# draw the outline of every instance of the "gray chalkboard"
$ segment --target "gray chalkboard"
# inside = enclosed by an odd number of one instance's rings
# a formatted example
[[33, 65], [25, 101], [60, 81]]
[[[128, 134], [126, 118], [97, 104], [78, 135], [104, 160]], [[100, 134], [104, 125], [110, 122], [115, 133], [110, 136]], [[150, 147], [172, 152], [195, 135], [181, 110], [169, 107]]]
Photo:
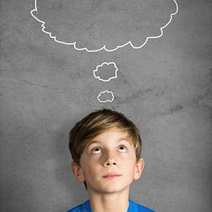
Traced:
[[[189, 0], [183, 1], [163, 0], [136, 1], [116, 0], [111, 1], [77, 0], [70, 1], [64, 0], [30, 0], [0, 0], [0, 7], [0, 162], [1, 166], [0, 183], [0, 212], [20, 211], [25, 212], [63, 212], [88, 198], [85, 188], [74, 177], [71, 171], [71, 159], [68, 147], [68, 133], [77, 121], [90, 112], [102, 108], [110, 108], [121, 112], [134, 121], [140, 130], [143, 138], [143, 152], [145, 163], [145, 170], [140, 180], [131, 186], [131, 198], [160, 212], [175, 212], [184, 211], [189, 212], [212, 211], [211, 167], [212, 161], [212, 27], [212, 2], [208, 0]], [[96, 98], [102, 93], [101, 99]], [[176, 5], [179, 9], [176, 14]]]

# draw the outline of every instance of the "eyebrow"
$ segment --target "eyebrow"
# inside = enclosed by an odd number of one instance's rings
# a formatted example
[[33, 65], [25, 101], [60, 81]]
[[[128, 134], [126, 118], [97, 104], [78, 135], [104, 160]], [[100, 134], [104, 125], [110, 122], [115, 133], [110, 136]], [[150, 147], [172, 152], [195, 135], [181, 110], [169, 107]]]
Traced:
[[[128, 141], [126, 142], [131, 143], [129, 139], [131, 137], [123, 137], [118, 139], [118, 143], [120, 143], [122, 141]], [[101, 144], [101, 142], [97, 140], [93, 140], [87, 145], [90, 146], [91, 144], [98, 143], [96, 144]]]

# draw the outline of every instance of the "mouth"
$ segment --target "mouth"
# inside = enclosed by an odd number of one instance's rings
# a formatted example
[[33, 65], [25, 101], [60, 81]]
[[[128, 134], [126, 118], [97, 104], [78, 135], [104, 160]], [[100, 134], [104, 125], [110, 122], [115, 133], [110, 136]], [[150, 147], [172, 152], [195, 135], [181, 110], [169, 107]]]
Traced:
[[103, 176], [103, 178], [108, 179], [112, 179], [120, 177], [122, 175], [116, 174], [110, 174]]

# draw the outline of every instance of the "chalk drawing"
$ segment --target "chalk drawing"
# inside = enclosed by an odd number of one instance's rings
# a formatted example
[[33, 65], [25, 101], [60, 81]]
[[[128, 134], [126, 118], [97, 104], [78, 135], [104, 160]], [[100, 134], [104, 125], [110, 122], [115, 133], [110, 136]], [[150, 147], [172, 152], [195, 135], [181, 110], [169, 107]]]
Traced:
[[[106, 91], [102, 91], [98, 94], [97, 99], [100, 103], [113, 102], [114, 98], [113, 92], [108, 90], [104, 90]], [[106, 96], [107, 97], [104, 101], [104, 98], [102, 101], [101, 97], [102, 98], [105, 96], [103, 95], [108, 95], [108, 97]]]
[[75, 50], [80, 51], [94, 52], [98, 52], [103, 50], [107, 52], [112, 52], [129, 45], [134, 49], [140, 49], [144, 47], [150, 39], [156, 39], [162, 37], [164, 33], [164, 29], [170, 24], [173, 18], [173, 16], [177, 14], [178, 12], [178, 4], [176, 0], [172, 0], [174, 3], [176, 8], [174, 12], [170, 14], [170, 16], [168, 22], [166, 23], [161, 27], [160, 28], [160, 33], [157, 35], [151, 36], [147, 36], [145, 40], [142, 44], [137, 46], [132, 43], [132, 41], [129, 41], [120, 45], [118, 45], [114, 48], [109, 49], [109, 48], [106, 47], [106, 44], [104, 44], [101, 48], [95, 49], [89, 49], [85, 47], [80, 48], [78, 47], [77, 46], [77, 41], [66, 42], [58, 39], [57, 38], [55, 34], [54, 36], [52, 32], [47, 31], [46, 26], [45, 27], [46, 22], [38, 18], [35, 14], [36, 13], [38, 13], [37, 0], [35, 0], [34, 4], [34, 8], [31, 11], [31, 15], [37, 22], [41, 23], [41, 27], [42, 31], [43, 32], [56, 42], [60, 44], [66, 45], [73, 46]]
[[[148, 41], [152, 39], [156, 39], [162, 37], [164, 33], [164, 29], [170, 24], [173, 19], [173, 16], [177, 14], [179, 9], [178, 8], [178, 4], [176, 0], [171, 0], [174, 2], [175, 6], [175, 11], [169, 15], [169, 20], [160, 27], [159, 28], [159, 34], [152, 36], [146, 36], [143, 42], [139, 45], [135, 45], [132, 40], [130, 40], [126, 42], [124, 42], [120, 45], [116, 45], [116, 47], [114, 48], [108, 48], [106, 43], [104, 42], [105, 43], [101, 48], [91, 49], [84, 47], [81, 48], [77, 46], [78, 42], [81, 40], [77, 41], [67, 42], [63, 40], [59, 40], [56, 35], [53, 34], [55, 33], [50, 32], [46, 25], [47, 25], [45, 21], [40, 19], [36, 14], [38, 14], [38, 11], [37, 0], [35, 0], [34, 3], [34, 8], [30, 11], [31, 15], [37, 22], [41, 23], [41, 28], [42, 32], [46, 34], [57, 43], [64, 45], [73, 46], [75, 50], [80, 51], [86, 51], [92, 53], [98, 52], [103, 50], [107, 52], [113, 52], [128, 45], [129, 45], [134, 49], [140, 49], [144, 47], [147, 43]], [[93, 70], [93, 74], [94, 78], [104, 82], [108, 82], [113, 79], [117, 78], [118, 67], [117, 66], [115, 62], [104, 62], [99, 65], [96, 66], [96, 69]], [[104, 79], [99, 76], [97, 76], [97, 72], [101, 70], [104, 65], [108, 66], [112, 64], [114, 67], [114, 76], [107, 78], [109, 79]], [[114, 98], [113, 92], [108, 90], [106, 90], [100, 92], [97, 97], [97, 100], [102, 103], [109, 102], [113, 102]], [[125, 4], [129, 3], [125, 0]], [[155, 1], [154, 3], [161, 3], [159, 2]], [[103, 1], [99, 3], [105, 3]], [[150, 2], [146, 2], [144, 3], [148, 3]]]
[[[96, 66], [96, 69], [93, 70], [93, 74], [94, 78], [98, 79], [99, 80], [104, 82], [108, 82], [113, 79], [117, 78], [118, 67], [117, 66], [115, 62], [104, 62], [101, 64]], [[114, 70], [114, 76], [111, 77], [107, 79], [106, 80], [101, 78], [101, 77], [96, 75], [96, 71], [97, 73], [101, 67], [102, 68], [105, 64], [106, 65], [108, 66], [112, 64], [113, 65], [115, 69]]]

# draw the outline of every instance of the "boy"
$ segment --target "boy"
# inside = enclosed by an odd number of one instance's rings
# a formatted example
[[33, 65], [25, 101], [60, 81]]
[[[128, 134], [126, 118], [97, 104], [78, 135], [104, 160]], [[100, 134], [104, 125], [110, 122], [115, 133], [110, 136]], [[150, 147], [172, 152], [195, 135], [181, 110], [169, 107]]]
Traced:
[[142, 141], [138, 130], [132, 121], [127, 118], [121, 113], [107, 109], [103, 109], [92, 112], [77, 123], [69, 133], [69, 147], [72, 157], [72, 171], [74, 175], [79, 181], [84, 183], [85, 187], [88, 192], [89, 199], [81, 204], [73, 208], [68, 210], [68, 212], [155, 212], [129, 199], [130, 185], [132, 182], [139, 179], [144, 169], [144, 160], [140, 156], [142, 149]]

